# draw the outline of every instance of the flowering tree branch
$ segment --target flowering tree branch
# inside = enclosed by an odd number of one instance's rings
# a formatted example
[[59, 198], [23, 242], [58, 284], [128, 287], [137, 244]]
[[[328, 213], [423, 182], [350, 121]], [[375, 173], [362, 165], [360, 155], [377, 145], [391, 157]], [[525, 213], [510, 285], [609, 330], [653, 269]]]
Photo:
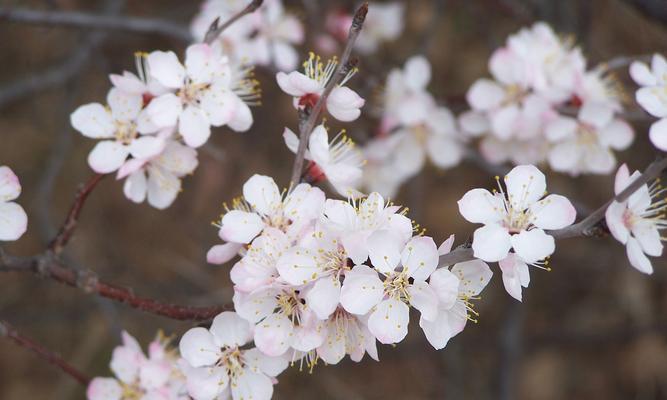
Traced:
[[[606, 231], [606, 228], [600, 226], [605, 217], [605, 213], [610, 204], [614, 201], [620, 202], [624, 201], [641, 187], [650, 181], [659, 177], [663, 171], [667, 169], [667, 157], [662, 157], [650, 164], [643, 173], [624, 190], [578, 223], [572, 225], [561, 229], [548, 231], [546, 232], [556, 239], [563, 239], [579, 237], [591, 237], [599, 234], [601, 230]], [[451, 252], [440, 257], [439, 262], [439, 267], [447, 266], [475, 259], [473, 250], [469, 244], [464, 244]]]
[[245, 8], [233, 16], [220, 26], [219, 23], [219, 18], [215, 19], [209, 28], [206, 34], [204, 39], [204, 43], [211, 45], [225, 29], [244, 16], [248, 14], [252, 13], [258, 9], [262, 4], [264, 0], [252, 0]]
[[333, 76], [328, 82], [316, 103], [311, 110], [307, 107], [299, 111], [299, 143], [293, 166], [290, 185], [294, 185], [298, 183], [302, 172], [306, 149], [309, 137], [323, 109], [327, 99], [333, 90], [356, 64], [356, 60], [350, 60], [351, 53], [357, 38], [363, 26], [368, 10], [368, 3], [363, 3], [357, 10], [354, 15], [352, 24], [349, 30], [347, 42]]
[[128, 31], [134, 33], [158, 34], [170, 37], [186, 42], [192, 41], [192, 37], [187, 28], [164, 20], [126, 16], [113, 16], [71, 11], [48, 11], [20, 8], [0, 7], [0, 20], [32, 24], [70, 27], [84, 29]]
[[6, 337], [18, 345], [27, 349], [33, 352], [41, 358], [53, 365], [57, 367], [62, 371], [70, 376], [80, 384], [86, 387], [90, 381], [90, 378], [64, 360], [57, 354], [49, 350], [42, 345], [23, 335], [14, 327], [6, 321], [0, 320], [0, 336]]

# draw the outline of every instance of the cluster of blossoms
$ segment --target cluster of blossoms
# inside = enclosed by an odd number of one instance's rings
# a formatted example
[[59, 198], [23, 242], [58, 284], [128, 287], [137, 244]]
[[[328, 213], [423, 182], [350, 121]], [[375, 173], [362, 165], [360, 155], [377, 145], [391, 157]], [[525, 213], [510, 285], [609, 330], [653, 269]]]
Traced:
[[[284, 7], [281, 0], [264, 0], [261, 8], [255, 12], [244, 16], [224, 31], [216, 40], [214, 45], [222, 48], [227, 55], [234, 61], [247, 64], [267, 66], [271, 65], [282, 71], [295, 69], [299, 59], [298, 53], [294, 46], [302, 43], [304, 39], [304, 33], [302, 24], [295, 16], [285, 12]], [[196, 41], [202, 41], [213, 22], [217, 19], [222, 23], [228, 20], [247, 6], [249, 1], [241, 0], [207, 0], [202, 5], [200, 13], [195, 17], [191, 25], [191, 32]]]
[[188, 400], [185, 377], [182, 371], [184, 367], [184, 362], [178, 355], [177, 351], [169, 346], [169, 341], [160, 334], [148, 347], [148, 357], [142, 350], [137, 340], [126, 332], [122, 332], [122, 345], [115, 348], [113, 352], [110, 364], [110, 368], [115, 376], [114, 378], [96, 377], [89, 384], [87, 394], [88, 400], [127, 400], [131, 399], [152, 400]]
[[655, 54], [652, 58], [650, 67], [643, 62], [637, 61], [631, 64], [630, 69], [630, 75], [641, 88], [636, 93], [636, 100], [639, 105], [650, 114], [660, 119], [653, 123], [649, 131], [649, 136], [654, 146], [663, 151], [667, 151], [667, 60], [659, 54]]
[[195, 44], [187, 47], [185, 60], [182, 65], [175, 53], [159, 51], [137, 55], [138, 76], [127, 71], [120, 75], [110, 75], [113, 86], [108, 93], [106, 104], [92, 103], [81, 106], [71, 114], [71, 125], [86, 137], [100, 140], [89, 155], [88, 162], [91, 168], [98, 173], [104, 174], [117, 172], [117, 179], [125, 179], [124, 193], [132, 201], [140, 203], [147, 199], [151, 206], [162, 209], [171, 205], [181, 188], [181, 178], [193, 172], [198, 163], [196, 149], [206, 143], [213, 127], [226, 126], [236, 131], [247, 131], [254, 121], [248, 105], [258, 98], [257, 82], [249, 77], [250, 70], [233, 63], [217, 49], [206, 44]]
[[463, 140], [456, 119], [448, 108], [439, 105], [428, 91], [428, 86], [431, 76], [431, 66], [424, 56], [415, 56], [408, 60], [403, 69], [394, 69], [389, 74], [384, 92], [381, 125], [376, 137], [365, 146], [364, 153], [368, 162], [364, 171], [364, 186], [373, 191], [377, 191], [387, 196], [393, 196], [401, 184], [420, 172], [427, 158], [439, 169], [451, 168], [459, 163], [464, 154]]
[[596, 174], [610, 174], [616, 165], [614, 151], [626, 149], [632, 143], [634, 134], [630, 125], [618, 116], [622, 109], [621, 98], [622, 94], [603, 67], [586, 70], [586, 61], [580, 50], [557, 36], [546, 23], [537, 23], [530, 28], [525, 28], [508, 38], [505, 46], [496, 50], [490, 58], [489, 69], [493, 79], [482, 78], [476, 81], [467, 92], [467, 100], [472, 110], [460, 116], [461, 127], [469, 136], [482, 137], [480, 144], [481, 153], [491, 163], [511, 162], [517, 164], [534, 164], [547, 161], [553, 170], [574, 175], [591, 173]]
[[18, 178], [8, 166], [0, 166], [0, 241], [14, 241], [20, 238], [24, 234], [27, 229], [27, 216], [23, 208], [13, 201], [20, 195], [22, 189]]

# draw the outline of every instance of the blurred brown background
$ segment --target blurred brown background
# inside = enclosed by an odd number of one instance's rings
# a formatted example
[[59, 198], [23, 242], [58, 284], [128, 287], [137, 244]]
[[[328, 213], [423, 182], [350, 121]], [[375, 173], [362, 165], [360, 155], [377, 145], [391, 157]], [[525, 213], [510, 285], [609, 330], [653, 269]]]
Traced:
[[[622, 246], [610, 238], [559, 242], [551, 273], [532, 269], [530, 288], [524, 291], [524, 304], [517, 303], [504, 292], [498, 268], [478, 307], [482, 317], [440, 351], [433, 351], [415, 322], [407, 339], [399, 345], [380, 347], [380, 364], [366, 358], [360, 365], [347, 360], [334, 367], [318, 366], [311, 375], [293, 368], [281, 375], [275, 399], [667, 399], [667, 262], [654, 258], [655, 275], [647, 278], [630, 267]], [[190, 305], [226, 303], [232, 299], [227, 267], [207, 266], [204, 252], [219, 239], [210, 223], [221, 212], [221, 203], [239, 194], [242, 183], [254, 173], [271, 174], [281, 186], [288, 182], [293, 155], [282, 145], [282, 126], [295, 127], [296, 117], [290, 103], [276, 86], [272, 72], [259, 68], [256, 73], [262, 84], [264, 106], [254, 109], [255, 126], [243, 135], [220, 128], [199, 156], [200, 168], [184, 181], [184, 191], [172, 207], [163, 212], [125, 200], [121, 183], [107, 177], [89, 200], [66, 256], [72, 265], [93, 269], [105, 280], [134, 288], [138, 294]], [[29, 25], [6, 21], [0, 14], [0, 165], [9, 165], [20, 176], [24, 191], [19, 201], [30, 215], [29, 232], [20, 240], [5, 247], [11, 254], [26, 255], [41, 251], [62, 221], [78, 184], [92, 174], [85, 161], [94, 141], [82, 137], [69, 126], [69, 115], [79, 104], [105, 100], [109, 72], [134, 71], [133, 53], [137, 50], [171, 49], [181, 54], [187, 43], [168, 35], [86, 30]], [[372, 98], [371, 83], [385, 78], [388, 67], [398, 67], [415, 52], [424, 51], [434, 65], [432, 89], [439, 99], [457, 99], [477, 77], [487, 75], [486, 63], [491, 51], [522, 26], [543, 18], [559, 32], [575, 35], [592, 65], [618, 56], [667, 52], [667, 1], [611, 0], [421, 0], [408, 2], [407, 27], [401, 39], [388, 45], [371, 60], [360, 59], [361, 72], [350, 84]], [[8, 273], [0, 276], [0, 316], [92, 375], [107, 375], [111, 349], [118, 343], [120, 329], [127, 329], [146, 345], [159, 328], [178, 336], [191, 326], [141, 312], [32, 275]], [[410, 206], [411, 214], [438, 241], [453, 233], [463, 242], [474, 229], [458, 215], [455, 201], [471, 187], [490, 187], [491, 175], [471, 163], [443, 173], [430, 169], [403, 188], [397, 202]], [[0, 399], [83, 399], [85, 393], [69, 378], [21, 348], [0, 339]], [[115, 1], [52, 0], [1, 1], [2, 7], [23, 7], [45, 10], [73, 10], [148, 17], [168, 21], [186, 29], [200, 2], [171, 0]], [[611, 196], [613, 177], [569, 177], [548, 173], [549, 188], [593, 209]], [[646, 137], [647, 123], [635, 123], [638, 135], [633, 147], [619, 156], [637, 170], [645, 167], [655, 155]], [[347, 127], [351, 135], [363, 143], [376, 121], [366, 118]], [[309, 19], [302, 1], [285, 2], [304, 22]], [[316, 7], [352, 6], [346, 1], [320, 1]], [[36, 80], [47, 80], [48, 85], [29, 87]], [[627, 73], [621, 69], [618, 78], [627, 83]], [[453, 110], [461, 111], [461, 104], [451, 103]], [[306, 55], [308, 43], [299, 50]]]

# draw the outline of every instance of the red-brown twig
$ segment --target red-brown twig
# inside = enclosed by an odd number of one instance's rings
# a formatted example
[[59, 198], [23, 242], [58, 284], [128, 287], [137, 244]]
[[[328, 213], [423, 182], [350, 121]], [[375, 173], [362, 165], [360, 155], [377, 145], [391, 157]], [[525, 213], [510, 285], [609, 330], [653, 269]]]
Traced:
[[154, 299], [136, 295], [131, 289], [100, 281], [96, 274], [89, 270], [74, 270], [66, 267], [49, 253], [34, 257], [13, 257], [0, 253], [0, 272], [30, 272], [56, 281], [66, 285], [122, 303], [126, 304], [133, 308], [154, 314], [178, 320], [188, 320], [203, 321], [211, 319], [221, 312], [229, 309], [231, 307], [225, 306], [192, 307], [162, 302]]
[[299, 116], [300, 121], [299, 126], [300, 135], [298, 148], [293, 166], [291, 178], [291, 186], [296, 185], [298, 183], [302, 173], [305, 155], [309, 137], [326, 103], [327, 98], [339, 82], [348, 74], [354, 63], [350, 61], [350, 56], [357, 38], [363, 26], [368, 10], [368, 3], [363, 3], [355, 13], [352, 24], [350, 28], [346, 45], [340, 58], [340, 61], [333, 75], [327, 84], [315, 105], [311, 110], [307, 108], [300, 111]]
[[63, 371], [83, 386], [87, 386], [90, 381], [90, 378], [64, 360], [57, 354], [49, 350], [42, 345], [21, 334], [12, 325], [5, 321], [0, 320], [0, 336], [4, 336], [11, 340], [18, 345], [27, 349], [33, 352], [41, 358]]
[[[605, 217], [606, 210], [613, 201], [621, 202], [625, 200], [642, 186], [650, 181], [659, 177], [663, 171], [667, 169], [667, 157], [662, 157], [650, 164], [638, 179], [634, 181], [625, 189], [602, 206], [594, 211], [584, 219], [577, 223], [561, 229], [546, 232], [556, 239], [563, 239], [579, 237], [587, 237], [594, 236]], [[439, 267], [443, 267], [466, 261], [475, 259], [473, 250], [467, 246], [462, 246], [445, 255], [441, 256], [439, 260]]]
[[74, 201], [66, 218], [58, 233], [49, 245], [49, 250], [55, 254], [61, 253], [64, 248], [72, 237], [78, 221], [79, 216], [87, 198], [99, 182], [105, 175], [99, 174], [95, 174], [83, 185], [81, 186], [76, 195]]
[[258, 9], [262, 4], [264, 0], [252, 0], [245, 8], [233, 16], [231, 18], [221, 25], [219, 25], [219, 17], [215, 19], [209, 28], [206, 34], [204, 39], [204, 43], [211, 45], [224, 30], [241, 18], [246, 15], [252, 13]]

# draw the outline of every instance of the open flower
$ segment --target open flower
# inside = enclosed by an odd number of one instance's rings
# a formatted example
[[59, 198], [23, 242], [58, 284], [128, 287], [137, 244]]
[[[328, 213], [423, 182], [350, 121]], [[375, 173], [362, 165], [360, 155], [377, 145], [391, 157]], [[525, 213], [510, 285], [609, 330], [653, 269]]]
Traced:
[[27, 216], [23, 208], [19, 205], [11, 201], [16, 199], [21, 194], [21, 186], [18, 178], [8, 166], [0, 166], [0, 241], [13, 241], [18, 239], [24, 234], [27, 229]]
[[[664, 196], [667, 191], [657, 181], [650, 185], [643, 185], [625, 200], [621, 202], [614, 201], [608, 208], [605, 215], [607, 224], [614, 237], [626, 247], [628, 257], [632, 266], [643, 273], [650, 274], [654, 271], [648, 256], [658, 257], [662, 255], [664, 237], [661, 237], [661, 230], [667, 228], [667, 201]], [[619, 169], [616, 175], [615, 186], [616, 196], [620, 193], [641, 175], [637, 170], [631, 176], [627, 167], [624, 163]]]
[[[304, 73], [294, 71], [287, 74], [283, 72], [277, 73], [276, 78], [279, 86], [286, 93], [294, 97], [294, 107], [298, 108], [308, 106], [313, 107], [319, 99], [328, 83], [332, 79], [338, 64], [336, 60], [331, 60], [325, 65], [321, 63], [319, 56], [310, 53], [309, 60], [304, 63]], [[344, 85], [354, 74], [356, 70], [352, 70], [331, 92], [326, 101], [326, 109], [336, 120], [347, 122], [356, 120], [361, 113], [360, 109], [365, 104], [365, 100], [354, 91]]]
[[555, 248], [554, 238], [546, 233], [544, 229], [560, 229], [572, 224], [576, 217], [576, 211], [568, 199], [562, 196], [552, 194], [545, 197], [546, 181], [544, 174], [532, 165], [522, 165], [512, 169], [504, 178], [505, 191], [497, 176], [499, 192], [492, 193], [484, 189], [473, 189], [466, 193], [458, 202], [460, 214], [469, 222], [485, 224], [474, 232], [472, 248], [476, 257], [489, 262], [504, 260], [511, 250], [526, 263], [535, 264], [552, 254]]
[[196, 400], [211, 400], [220, 398], [267, 400], [271, 399], [273, 392], [274, 377], [278, 375], [288, 366], [287, 359], [266, 356], [255, 348], [245, 349], [240, 348], [248, 343], [252, 336], [250, 324], [233, 312], [224, 312], [215, 317], [209, 329], [198, 327], [191, 329], [183, 335], [179, 344], [181, 356], [188, 362], [190, 368], [183, 369], [187, 379], [188, 394]]
[[636, 99], [640, 106], [653, 116], [659, 118], [658, 122], [653, 123], [650, 129], [649, 134], [652, 143], [659, 149], [667, 152], [667, 61], [661, 54], [654, 54], [650, 67], [644, 63], [637, 61], [631, 64], [630, 69], [630, 74], [634, 81], [642, 87], [636, 93]]
[[[312, 132], [309, 139], [308, 148], [304, 158], [313, 162], [310, 173], [316, 179], [322, 175], [326, 177], [337, 192], [342, 196], [354, 198], [364, 195], [356, 189], [361, 184], [363, 160], [361, 152], [356, 148], [356, 144], [342, 131], [330, 141], [329, 140], [327, 128], [323, 125], [318, 125]], [[287, 147], [296, 154], [298, 148], [299, 139], [294, 132], [286, 127], [283, 135]]]
[[370, 332], [365, 322], [365, 318], [349, 313], [339, 306], [331, 315], [324, 324], [325, 338], [321, 346], [317, 347], [317, 355], [328, 364], [336, 364], [342, 360], [347, 353], [352, 361], [359, 362], [367, 352], [374, 361], [379, 361], [377, 350], [376, 339]]

